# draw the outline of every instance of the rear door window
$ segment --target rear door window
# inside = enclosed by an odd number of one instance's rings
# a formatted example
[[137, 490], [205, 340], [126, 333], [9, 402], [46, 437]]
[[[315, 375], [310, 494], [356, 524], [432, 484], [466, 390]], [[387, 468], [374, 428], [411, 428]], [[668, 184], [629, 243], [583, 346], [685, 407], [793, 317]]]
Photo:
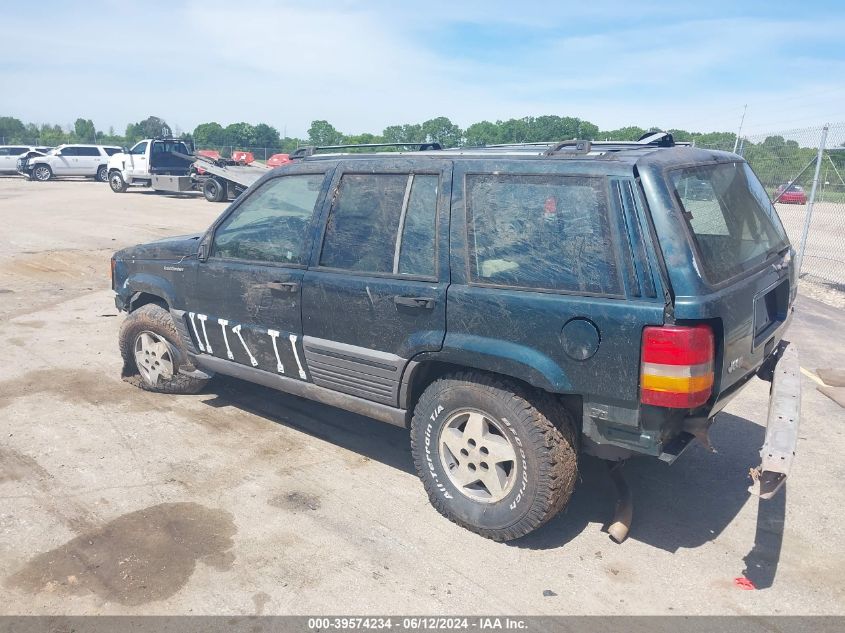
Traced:
[[620, 295], [622, 291], [616, 252], [610, 226], [606, 184], [603, 178], [553, 175], [505, 175], [483, 174], [467, 176], [468, 239], [470, 254], [470, 275], [472, 282], [515, 287], [604, 295]]
[[342, 176], [326, 228], [319, 265], [331, 268], [385, 274], [431, 277], [435, 276], [436, 211], [439, 176], [427, 174], [350, 174]]
[[781, 223], [764, 189], [746, 163], [737, 162], [696, 166], [672, 171], [670, 177], [671, 185], [685, 217], [707, 281], [717, 285], [765, 261], [788, 246], [788, 241]]

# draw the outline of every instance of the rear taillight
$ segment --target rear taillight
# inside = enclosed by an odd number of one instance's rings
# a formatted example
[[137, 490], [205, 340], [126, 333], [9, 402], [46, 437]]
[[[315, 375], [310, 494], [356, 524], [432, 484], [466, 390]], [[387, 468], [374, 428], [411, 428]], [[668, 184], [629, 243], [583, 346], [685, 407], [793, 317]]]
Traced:
[[644, 327], [642, 343], [641, 390], [641, 403], [650, 405], [674, 408], [693, 408], [706, 403], [711, 394], [714, 381], [714, 363], [715, 349], [713, 331], [706, 325], [693, 326]]

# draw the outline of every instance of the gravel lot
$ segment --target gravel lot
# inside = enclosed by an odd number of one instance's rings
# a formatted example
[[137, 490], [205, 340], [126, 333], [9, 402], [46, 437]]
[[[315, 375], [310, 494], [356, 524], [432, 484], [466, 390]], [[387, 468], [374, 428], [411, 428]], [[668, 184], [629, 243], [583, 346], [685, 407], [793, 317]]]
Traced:
[[[748, 467], [757, 464], [768, 386], [757, 380], [721, 415], [712, 435], [715, 455], [695, 446], [672, 467], [650, 459], [626, 465], [635, 500], [635, 521], [628, 542], [615, 546], [602, 530], [615, 501], [602, 463], [585, 458], [582, 479], [567, 510], [538, 533], [509, 545], [489, 542], [442, 519], [431, 507], [414, 473], [405, 430], [230, 379], [218, 380], [202, 395], [174, 397], [147, 393], [121, 381], [116, 339], [120, 321], [109, 290], [108, 257], [113, 250], [135, 243], [203, 229], [224, 208], [201, 199], [137, 192], [115, 195], [104, 185], [91, 182], [30, 183], [16, 178], [0, 178], [0, 478], [0, 614], [287, 614], [291, 613], [748, 614], [845, 614], [845, 491], [845, 413], [805, 376], [800, 448], [787, 489], [771, 502], [758, 502], [746, 493]], [[845, 338], [841, 311], [802, 296], [791, 332], [806, 368], [844, 367]], [[757, 584], [757, 591], [742, 591], [732, 581], [744, 572]]]

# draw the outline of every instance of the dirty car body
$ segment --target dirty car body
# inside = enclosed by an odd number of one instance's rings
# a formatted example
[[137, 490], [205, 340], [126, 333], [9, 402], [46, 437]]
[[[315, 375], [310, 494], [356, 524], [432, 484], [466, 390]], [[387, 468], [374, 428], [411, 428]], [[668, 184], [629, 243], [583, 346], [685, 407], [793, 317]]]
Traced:
[[[578, 451], [614, 461], [640, 455], [674, 461], [695, 437], [706, 443], [713, 418], [755, 376], [774, 382], [765, 459], [756, 476], [755, 493], [770, 497], [785, 479], [797, 439], [797, 352], [784, 338], [797, 290], [793, 251], [770, 200], [745, 161], [733, 154], [676, 146], [667, 134], [633, 144], [572, 143], [368, 154], [305, 154], [256, 181], [205, 233], [126, 249], [113, 256], [113, 283], [118, 308], [131, 314], [152, 303], [170, 312], [179, 339], [166, 342], [177, 374], [202, 380], [220, 372], [410, 428], [415, 462], [434, 506], [447, 517], [485, 536], [503, 541], [534, 530], [564, 505], [569, 492], [542, 507], [542, 469], [550, 459], [573, 462], [558, 472], [574, 473]], [[539, 429], [564, 449], [535, 463], [525, 432]], [[527, 409], [534, 417], [514, 421]], [[515, 399], [526, 405], [508, 410]]]

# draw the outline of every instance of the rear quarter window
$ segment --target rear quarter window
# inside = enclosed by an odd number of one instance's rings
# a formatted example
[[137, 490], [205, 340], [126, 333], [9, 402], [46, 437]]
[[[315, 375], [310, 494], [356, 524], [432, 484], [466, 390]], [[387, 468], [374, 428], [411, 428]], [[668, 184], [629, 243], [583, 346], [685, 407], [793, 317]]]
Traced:
[[478, 174], [466, 176], [470, 274], [471, 282], [523, 288], [605, 295], [620, 295], [622, 290], [615, 249], [610, 227], [606, 182], [603, 178], [574, 176]]

